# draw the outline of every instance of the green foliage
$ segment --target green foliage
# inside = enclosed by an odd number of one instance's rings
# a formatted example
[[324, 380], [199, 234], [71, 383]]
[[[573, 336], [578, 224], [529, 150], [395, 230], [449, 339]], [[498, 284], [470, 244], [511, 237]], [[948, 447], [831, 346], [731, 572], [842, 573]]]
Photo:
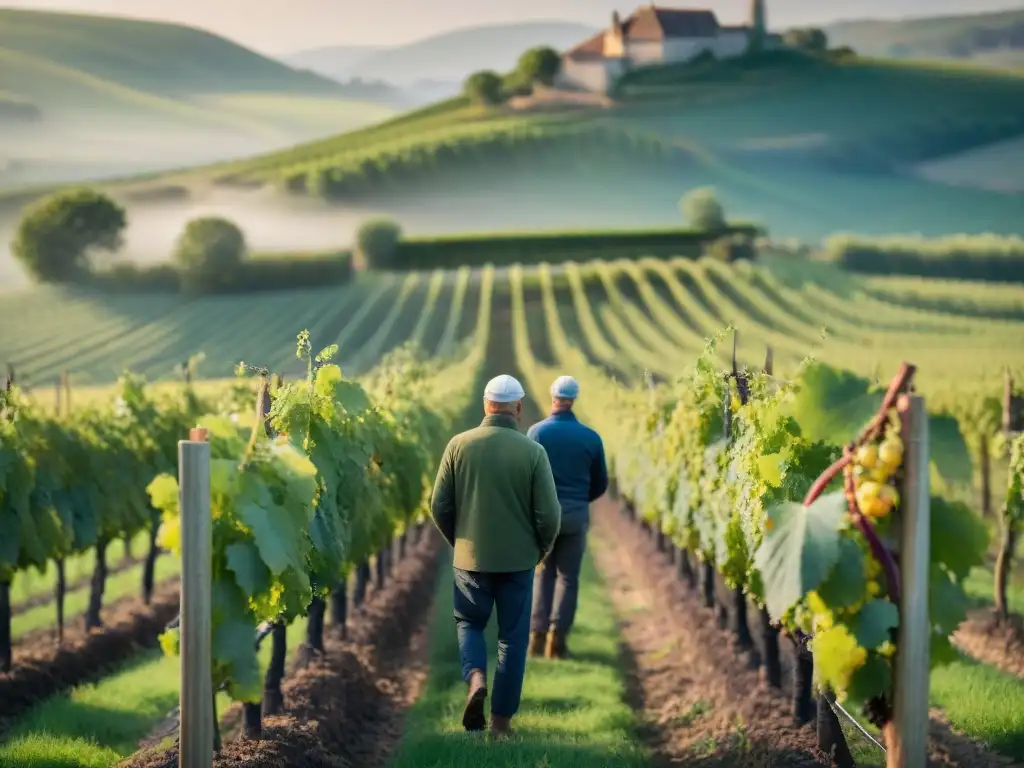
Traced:
[[93, 251], [117, 251], [121, 245], [121, 237], [126, 224], [126, 216], [123, 208], [105, 195], [88, 189], [76, 189], [56, 193], [33, 204], [25, 212], [19, 222], [12, 245], [13, 254], [31, 276], [40, 282], [61, 283], [80, 281], [87, 277], [92, 268], [91, 257]]
[[547, 86], [553, 85], [561, 67], [561, 56], [553, 48], [546, 46], [538, 46], [530, 49], [523, 53], [517, 64], [516, 73], [521, 81], [530, 85], [537, 83]]
[[[424, 511], [428, 484], [452, 426], [447, 414], [431, 410], [425, 403], [432, 395], [432, 372], [404, 358], [391, 358], [372, 387], [384, 387], [379, 393], [343, 377], [340, 368], [331, 362], [338, 349], [332, 345], [313, 356], [307, 330], [298, 336], [297, 356], [307, 364], [306, 376], [277, 388], [267, 420], [278, 437], [269, 437], [260, 420], [245, 432], [224, 416], [214, 415], [202, 419], [211, 436], [213, 504], [214, 683], [225, 683], [233, 699], [257, 702], [261, 694], [253, 635], [258, 624], [267, 621], [289, 622], [306, 612], [313, 595], [324, 595], [358, 563], [376, 552]], [[148, 485], [152, 504], [163, 513], [159, 542], [180, 553], [180, 518], [176, 478], [166, 473]], [[174, 637], [162, 642], [167, 652], [176, 651]]]
[[373, 219], [362, 224], [359, 228], [356, 235], [356, 254], [367, 267], [380, 270], [392, 269], [396, 267], [398, 249], [402, 238], [402, 232], [400, 226], [395, 221], [387, 219]]
[[786, 31], [783, 36], [784, 42], [788, 46], [811, 53], [825, 53], [828, 49], [828, 37], [823, 29], [812, 27], [793, 28]]
[[127, 374], [122, 377], [116, 398], [98, 407], [76, 409], [69, 418], [56, 419], [22, 397], [16, 389], [0, 395], [0, 539], [0, 579], [14, 571], [42, 567], [52, 559], [86, 551], [98, 543], [135, 534], [151, 525], [152, 515], [145, 489], [153, 475], [176, 467], [176, 443], [192, 423], [195, 401], [190, 391], [158, 402], [147, 396], [140, 378]]
[[662, 172], [668, 167], [691, 168], [692, 156], [687, 149], [652, 135], [586, 123], [564, 122], [532, 125], [513, 118], [501, 123], [468, 119], [444, 132], [431, 131], [428, 136], [412, 136], [379, 145], [375, 143], [317, 157], [315, 161], [297, 159], [253, 171], [249, 178], [276, 182], [293, 194], [304, 193], [333, 200], [356, 200], [393, 191], [397, 179], [405, 190], [415, 185], [434, 192], [441, 181], [464, 179], [471, 173], [506, 174], [577, 172], [584, 166], [597, 162], [608, 173], [620, 167], [634, 174], [639, 169]]
[[[619, 230], [603, 231], [465, 235], [444, 237], [405, 239], [398, 244], [391, 268], [416, 270], [457, 267], [487, 263], [498, 265], [553, 263], [570, 261], [632, 259], [651, 257], [701, 257], [707, 243], [715, 240], [719, 235], [687, 229]], [[751, 225], [738, 225], [730, 228], [737, 238], [749, 239], [760, 231]]]
[[485, 70], [473, 73], [466, 80], [463, 87], [464, 94], [475, 102], [488, 106], [495, 106], [505, 101], [504, 84], [500, 75], [493, 71]]
[[1016, 283], [1024, 282], [1024, 238], [1017, 236], [975, 235], [954, 235], [936, 238], [910, 237], [869, 237], [841, 234], [825, 240], [824, 257], [849, 271], [873, 274], [900, 275]]
[[755, 562], [765, 588], [766, 605], [773, 616], [782, 616], [810, 592], [818, 589], [839, 561], [840, 551], [840, 530], [846, 522], [846, 500], [843, 491], [823, 496], [808, 508], [801, 503], [788, 502], [769, 509], [766, 526], [767, 534], [762, 545], [758, 550]]
[[[881, 386], [873, 384], [866, 378], [822, 363], [814, 362], [804, 367], [796, 396], [790, 404], [790, 412], [810, 439], [843, 445], [868, 422], [880, 406], [884, 392]], [[958, 420], [945, 413], [929, 415], [929, 452], [932, 468], [937, 476], [947, 483], [960, 484], [969, 483], [973, 477], [971, 457]]]
[[176, 243], [173, 259], [180, 272], [183, 289], [190, 293], [201, 293], [222, 291], [236, 282], [240, 268], [247, 255], [247, 249], [244, 234], [233, 222], [220, 217], [203, 217], [189, 221]]
[[708, 187], [693, 190], [685, 195], [680, 201], [680, 208], [688, 225], [694, 229], [711, 232], [720, 232], [727, 227], [724, 209], [719, 201], [713, 188]]

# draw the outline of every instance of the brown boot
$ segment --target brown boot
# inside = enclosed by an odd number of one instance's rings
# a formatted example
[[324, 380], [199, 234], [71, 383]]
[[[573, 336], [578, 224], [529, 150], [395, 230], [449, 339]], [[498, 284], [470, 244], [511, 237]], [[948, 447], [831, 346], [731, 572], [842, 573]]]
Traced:
[[528, 654], [531, 658], [537, 658], [545, 655], [546, 643], [546, 635], [542, 632], [531, 632]]
[[492, 737], [498, 740], [502, 740], [508, 738], [513, 732], [511, 726], [511, 718], [498, 716], [492, 714], [491, 731]]
[[556, 659], [563, 660], [569, 658], [569, 653], [566, 641], [566, 636], [562, 633], [553, 629], [548, 633], [545, 650], [545, 657], [549, 659]]
[[468, 684], [469, 690], [462, 721], [466, 731], [481, 731], [485, 729], [486, 723], [484, 708], [487, 695], [486, 678], [483, 672], [479, 670], [472, 670]]

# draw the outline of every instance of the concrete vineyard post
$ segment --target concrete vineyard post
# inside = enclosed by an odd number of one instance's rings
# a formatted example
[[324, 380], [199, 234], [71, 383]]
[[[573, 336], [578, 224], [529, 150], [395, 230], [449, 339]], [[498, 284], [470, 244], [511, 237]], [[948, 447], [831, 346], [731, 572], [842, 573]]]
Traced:
[[192, 429], [188, 441], [179, 441], [179, 495], [182, 549], [180, 614], [180, 644], [181, 664], [179, 768], [211, 768], [213, 761], [215, 720], [213, 708], [211, 638], [212, 634], [211, 598], [212, 580], [212, 536], [210, 462], [210, 447], [205, 429]]
[[929, 617], [930, 510], [928, 418], [923, 397], [904, 394], [897, 405], [904, 422], [904, 477], [898, 523], [898, 552], [901, 578], [900, 611], [897, 652], [894, 662], [894, 694], [893, 719], [886, 729], [887, 768], [926, 768], [929, 715], [930, 624]]

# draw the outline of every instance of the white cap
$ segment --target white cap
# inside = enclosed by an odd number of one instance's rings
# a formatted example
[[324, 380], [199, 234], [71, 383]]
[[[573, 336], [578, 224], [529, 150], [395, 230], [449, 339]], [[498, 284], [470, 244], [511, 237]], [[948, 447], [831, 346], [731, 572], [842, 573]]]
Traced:
[[579, 395], [580, 390], [578, 382], [571, 376], [563, 375], [554, 381], [550, 391], [552, 396], [565, 399], [576, 399]]
[[491, 379], [487, 384], [484, 393], [484, 399], [491, 402], [502, 403], [510, 403], [520, 401], [525, 397], [525, 393], [520, 383], [512, 376], [504, 374]]

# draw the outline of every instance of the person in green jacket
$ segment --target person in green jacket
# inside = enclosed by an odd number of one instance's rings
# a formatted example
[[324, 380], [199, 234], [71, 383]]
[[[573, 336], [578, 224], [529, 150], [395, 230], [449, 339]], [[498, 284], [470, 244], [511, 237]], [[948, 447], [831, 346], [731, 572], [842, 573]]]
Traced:
[[559, 532], [561, 513], [549, 460], [543, 447], [518, 431], [525, 394], [518, 380], [505, 374], [489, 381], [484, 392], [485, 417], [480, 426], [455, 436], [449, 443], [441, 460], [431, 499], [431, 517], [454, 551], [454, 610], [463, 675], [469, 689], [463, 716], [463, 727], [472, 732], [486, 728], [485, 714], [487, 655], [484, 631], [493, 609], [497, 608], [498, 652], [491, 705], [491, 732], [498, 736], [506, 735], [520, 704], [528, 647], [534, 571], [551, 550]]

